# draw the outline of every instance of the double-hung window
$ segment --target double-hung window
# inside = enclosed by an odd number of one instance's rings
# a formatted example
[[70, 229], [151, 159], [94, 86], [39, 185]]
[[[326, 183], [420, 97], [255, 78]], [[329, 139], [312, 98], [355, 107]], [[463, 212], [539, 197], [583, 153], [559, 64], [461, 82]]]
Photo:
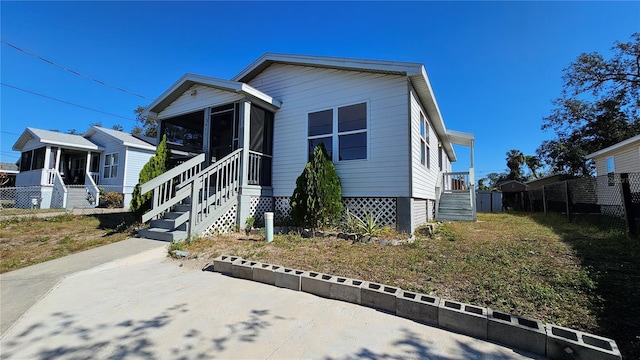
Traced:
[[109, 154], [105, 155], [105, 160], [104, 167], [103, 178], [113, 178], [117, 177], [118, 169], [118, 153], [111, 153], [113, 154]]
[[313, 151], [318, 144], [323, 143], [328, 155], [331, 161], [366, 160], [368, 152], [367, 119], [367, 103], [366, 102], [319, 111], [308, 114], [308, 155], [309, 161], [312, 157]]
[[429, 134], [429, 125], [424, 115], [420, 112], [420, 152], [421, 164], [430, 169], [430, 157]]

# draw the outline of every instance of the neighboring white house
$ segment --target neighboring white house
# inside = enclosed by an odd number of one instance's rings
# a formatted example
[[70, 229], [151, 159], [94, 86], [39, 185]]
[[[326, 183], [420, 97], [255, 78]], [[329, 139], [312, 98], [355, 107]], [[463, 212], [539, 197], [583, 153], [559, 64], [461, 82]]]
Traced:
[[[217, 179], [208, 194], [223, 194], [212, 200], [203, 199], [182, 212], [191, 212], [182, 223], [154, 223], [144, 236], [171, 239], [238, 226], [243, 227], [247, 216], [261, 218], [264, 211], [275, 211], [277, 217], [285, 217], [290, 209], [288, 203], [296, 182], [316, 144], [324, 143], [341, 179], [344, 205], [358, 214], [365, 208], [381, 214], [384, 222], [408, 233], [436, 216], [440, 219], [475, 219], [473, 156], [474, 135], [446, 129], [424, 67], [418, 63], [393, 62], [266, 53], [230, 81], [187, 73], [147, 107], [143, 115], [157, 118], [160, 125], [159, 136], [167, 135], [170, 148], [183, 154], [199, 154], [204, 163], [191, 162], [149, 184], [143, 190], [159, 191], [160, 184], [171, 185], [170, 178], [190, 167], [193, 177], [184, 184], [207, 184], [203, 179]], [[451, 162], [456, 161], [453, 143], [470, 147], [471, 168], [465, 173], [451, 173]], [[144, 219], [153, 219], [187, 196], [186, 190], [164, 204], [160, 201]], [[219, 175], [220, 170], [232, 175], [232, 179]], [[178, 235], [166, 236], [162, 234], [174, 232]]]
[[[92, 207], [98, 205], [99, 188], [120, 193], [124, 196], [124, 207], [128, 208], [133, 188], [137, 184], [140, 171], [149, 158], [155, 154], [155, 146], [149, 142], [124, 132], [93, 126], [83, 135], [69, 134], [27, 127], [14, 145], [12, 150], [21, 151], [20, 172], [16, 177], [16, 186], [29, 192], [28, 197], [17, 194], [16, 207], [66, 208], [81, 207]], [[27, 186], [39, 186], [38, 190], [32, 189], [26, 190]]]
[[640, 184], [640, 134], [593, 153], [586, 156], [587, 159], [592, 159], [595, 163], [597, 176], [597, 188], [598, 202], [601, 206], [602, 212], [606, 214], [619, 215], [623, 214], [621, 193], [620, 186], [620, 174], [630, 174], [632, 181]]

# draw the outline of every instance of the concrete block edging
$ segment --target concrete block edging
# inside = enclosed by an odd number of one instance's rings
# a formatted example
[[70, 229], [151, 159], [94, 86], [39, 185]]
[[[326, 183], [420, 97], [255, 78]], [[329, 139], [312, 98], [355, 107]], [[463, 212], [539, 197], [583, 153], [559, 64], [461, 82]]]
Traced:
[[518, 316], [495, 310], [404, 290], [397, 287], [311, 271], [305, 271], [243, 259], [237, 256], [222, 255], [213, 260], [213, 271], [296, 291], [302, 291], [323, 297], [362, 305], [380, 310], [421, 323], [435, 325], [480, 339], [492, 341], [553, 359], [564, 359], [568, 357], [589, 360], [594, 359], [621, 360], [622, 356], [614, 340], [551, 324], [544, 325], [538, 320]]

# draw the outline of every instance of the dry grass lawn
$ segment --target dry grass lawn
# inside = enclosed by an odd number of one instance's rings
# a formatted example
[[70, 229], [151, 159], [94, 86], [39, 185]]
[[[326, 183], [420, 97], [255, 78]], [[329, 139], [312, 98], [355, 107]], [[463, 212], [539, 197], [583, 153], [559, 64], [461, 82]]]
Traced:
[[190, 265], [201, 267], [221, 254], [231, 254], [258, 261], [388, 284], [406, 289], [492, 308], [613, 338], [617, 341], [625, 358], [640, 358], [640, 245], [640, 241], [628, 239], [623, 233], [596, 226], [589, 222], [569, 223], [560, 216], [536, 214], [481, 214], [478, 222], [460, 222], [444, 224], [434, 238], [418, 234], [416, 243], [399, 246], [384, 246], [352, 242], [335, 238], [307, 239], [292, 235], [276, 236], [272, 244], [238, 234], [198, 240], [174, 246], [190, 251]]
[[6, 272], [102, 245], [119, 241], [131, 236], [131, 225], [134, 219], [129, 213], [116, 213], [112, 214], [88, 215], [76, 215], [66, 214], [46, 218], [26, 217], [16, 217], [0, 220], [0, 273]]

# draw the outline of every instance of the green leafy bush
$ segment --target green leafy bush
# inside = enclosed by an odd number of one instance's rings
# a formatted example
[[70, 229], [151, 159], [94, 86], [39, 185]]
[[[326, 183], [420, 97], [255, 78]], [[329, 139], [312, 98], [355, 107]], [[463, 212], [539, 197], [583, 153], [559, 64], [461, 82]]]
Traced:
[[166, 172], [169, 168], [170, 154], [166, 142], [166, 135], [164, 135], [156, 150], [156, 155], [150, 158], [139, 173], [139, 182], [134, 188], [132, 195], [132, 199], [130, 203], [130, 208], [137, 220], [140, 221], [143, 214], [151, 208], [151, 192], [144, 194], [140, 194], [140, 186], [152, 179]]
[[338, 220], [343, 209], [342, 200], [342, 191], [340, 181], [333, 164], [329, 159], [323, 144], [321, 143], [314, 150], [311, 162], [307, 163], [303, 171], [296, 181], [296, 187], [290, 200], [291, 210], [291, 217], [298, 226], [303, 226], [311, 228], [314, 232], [316, 228], [335, 224]]

